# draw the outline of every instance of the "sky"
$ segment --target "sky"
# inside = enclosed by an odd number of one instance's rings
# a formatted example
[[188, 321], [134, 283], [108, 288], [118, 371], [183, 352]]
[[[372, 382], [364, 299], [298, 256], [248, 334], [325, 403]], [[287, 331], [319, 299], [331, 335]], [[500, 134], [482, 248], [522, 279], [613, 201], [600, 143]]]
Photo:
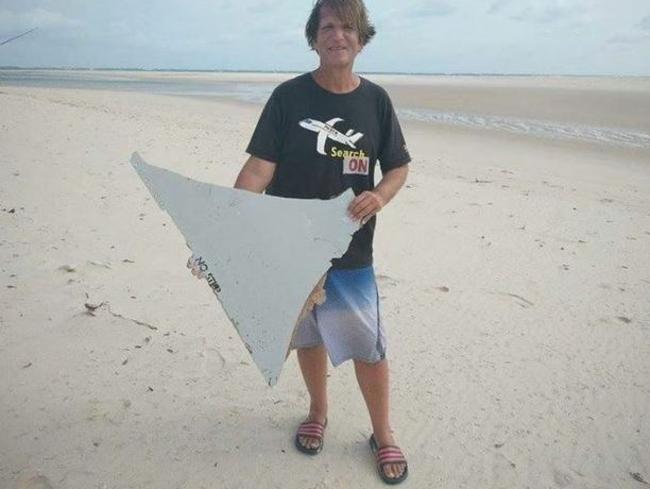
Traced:
[[[305, 41], [304, 28], [313, 0], [0, 0], [0, 42], [36, 26], [36, 31], [0, 47], [0, 66], [236, 70], [269, 71], [307, 71], [317, 66], [318, 60]], [[367, 0], [366, 5], [378, 33], [356, 60], [355, 69], [362, 72], [558, 74], [595, 75], [650, 75], [650, 0]]]

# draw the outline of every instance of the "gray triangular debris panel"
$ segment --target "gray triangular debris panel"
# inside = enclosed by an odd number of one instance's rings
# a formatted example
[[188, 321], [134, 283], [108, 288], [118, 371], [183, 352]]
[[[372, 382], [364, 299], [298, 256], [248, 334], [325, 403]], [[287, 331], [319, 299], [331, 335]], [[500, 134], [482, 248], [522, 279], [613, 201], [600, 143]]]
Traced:
[[357, 225], [347, 217], [346, 210], [354, 196], [351, 190], [332, 200], [302, 200], [273, 197], [196, 181], [146, 163], [138, 154], [134, 152], [131, 163], [161, 208], [168, 212], [194, 254], [203, 258], [208, 267], [208, 281], [269, 385], [276, 383], [282, 368], [296, 321], [310, 291], [329, 267], [331, 258], [340, 257], [346, 250]]

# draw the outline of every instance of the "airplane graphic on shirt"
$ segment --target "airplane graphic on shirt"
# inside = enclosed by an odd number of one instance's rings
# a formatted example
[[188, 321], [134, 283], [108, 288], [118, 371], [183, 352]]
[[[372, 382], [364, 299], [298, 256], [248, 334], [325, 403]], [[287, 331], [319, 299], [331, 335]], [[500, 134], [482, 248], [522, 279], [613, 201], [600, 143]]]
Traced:
[[308, 118], [299, 122], [300, 126], [311, 131], [318, 133], [317, 140], [317, 152], [323, 155], [326, 155], [325, 148], [325, 143], [328, 138], [356, 149], [355, 143], [363, 136], [363, 133], [357, 132], [356, 134], [352, 128], [344, 134], [335, 129], [334, 126], [337, 122], [344, 121], [340, 118], [333, 118], [325, 122], [324, 122]]

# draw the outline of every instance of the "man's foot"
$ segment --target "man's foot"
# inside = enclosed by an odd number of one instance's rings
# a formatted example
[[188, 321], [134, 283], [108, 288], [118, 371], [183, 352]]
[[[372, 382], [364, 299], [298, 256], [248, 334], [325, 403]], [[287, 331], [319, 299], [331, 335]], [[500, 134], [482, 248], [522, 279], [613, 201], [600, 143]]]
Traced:
[[382, 443], [380, 444], [373, 433], [369, 439], [371, 450], [375, 456], [378, 472], [383, 481], [389, 484], [397, 484], [405, 480], [408, 475], [408, 467], [407, 462], [400, 448], [396, 446], [392, 434], [381, 438]]
[[327, 418], [310, 415], [306, 421], [300, 424], [296, 433], [295, 440], [295, 445], [298, 450], [306, 454], [315, 455], [319, 453], [323, 447], [323, 439], [325, 428], [327, 424]]

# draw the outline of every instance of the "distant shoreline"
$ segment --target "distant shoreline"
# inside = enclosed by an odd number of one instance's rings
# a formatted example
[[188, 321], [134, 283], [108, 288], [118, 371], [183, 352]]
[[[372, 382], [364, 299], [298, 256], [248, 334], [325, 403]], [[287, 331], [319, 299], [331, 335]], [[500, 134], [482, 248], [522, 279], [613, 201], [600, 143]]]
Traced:
[[[260, 74], [286, 74], [303, 73], [305, 69], [287, 70], [214, 69], [188, 69], [166, 68], [135, 68], [101, 67], [97, 68], [85, 67], [34, 67], [0, 66], [0, 70], [5, 71], [78, 71], [101, 72], [139, 72], [162, 73], [205, 73]], [[581, 78], [627, 78], [650, 79], [650, 75], [627, 75], [605, 74], [537, 73], [501, 73], [461, 72], [457, 73], [437, 72], [401, 72], [379, 71], [359, 71], [358, 73], [364, 75], [379, 75], [428, 76], [463, 77], [547, 77], [551, 78], [558, 77]]]
[[[370, 80], [380, 83], [389, 92], [400, 117], [406, 121], [467, 130], [490, 131], [537, 139], [571, 141], [604, 146], [623, 147], [646, 152], [650, 149], [650, 79], [615, 77], [473, 76], [421, 75], [368, 75]], [[290, 73], [252, 72], [207, 72], [132, 70], [128, 71], [112, 70], [33, 69], [0, 70], [0, 87], [30, 87], [110, 90], [232, 100], [259, 105], [265, 104], [277, 84], [296, 74]]]

